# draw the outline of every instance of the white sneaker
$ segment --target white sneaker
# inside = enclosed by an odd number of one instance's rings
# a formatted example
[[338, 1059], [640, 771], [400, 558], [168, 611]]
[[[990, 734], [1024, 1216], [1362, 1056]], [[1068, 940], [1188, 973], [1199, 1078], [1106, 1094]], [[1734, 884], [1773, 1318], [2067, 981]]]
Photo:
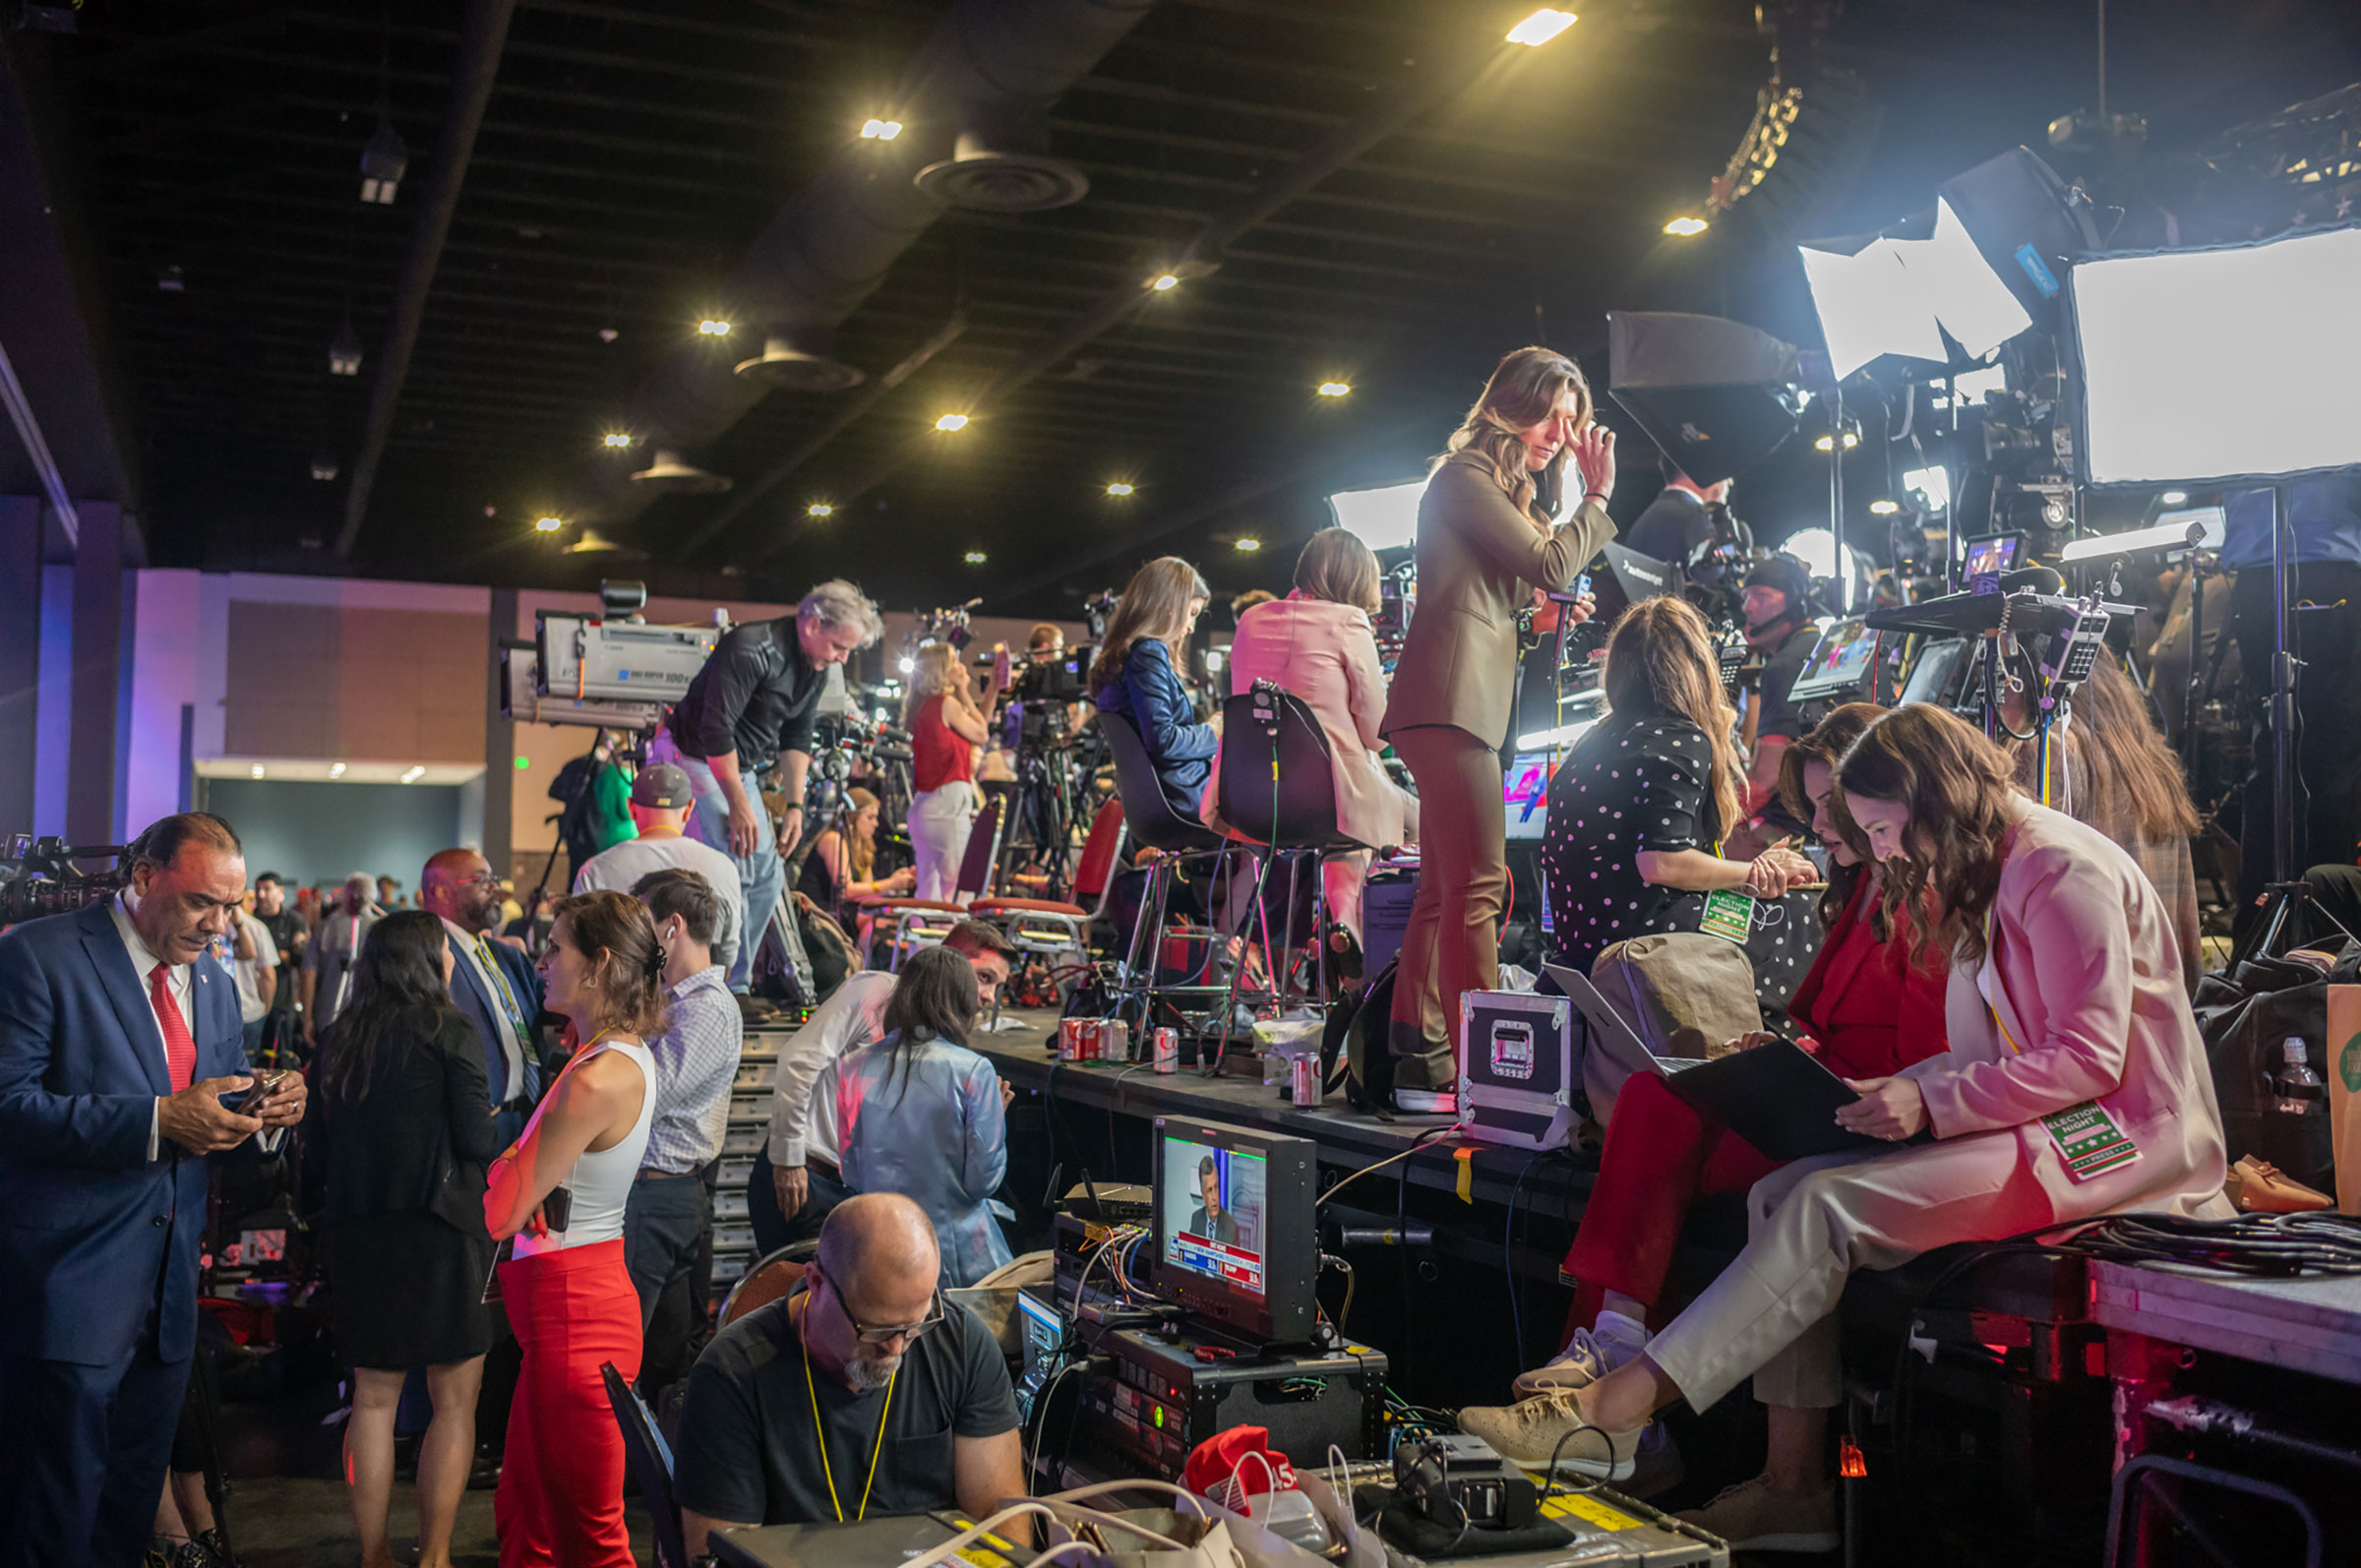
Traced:
[[1632, 1477], [1644, 1428], [1611, 1433], [1582, 1419], [1573, 1392], [1552, 1393], [1502, 1408], [1465, 1408], [1458, 1414], [1462, 1431], [1483, 1439], [1502, 1455], [1530, 1469], [1582, 1476], [1618, 1483]]

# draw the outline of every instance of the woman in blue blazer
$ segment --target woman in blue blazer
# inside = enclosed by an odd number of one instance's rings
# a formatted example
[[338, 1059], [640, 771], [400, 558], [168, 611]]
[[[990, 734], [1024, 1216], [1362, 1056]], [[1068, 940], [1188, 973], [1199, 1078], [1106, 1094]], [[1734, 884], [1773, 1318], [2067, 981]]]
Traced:
[[1104, 642], [1089, 675], [1098, 710], [1126, 717], [1139, 732], [1173, 812], [1194, 822], [1199, 816], [1201, 798], [1211, 773], [1219, 737], [1214, 725], [1195, 721], [1193, 705], [1175, 671], [1210, 594], [1195, 569], [1178, 557], [1165, 557], [1144, 565], [1127, 584], [1109, 623]]

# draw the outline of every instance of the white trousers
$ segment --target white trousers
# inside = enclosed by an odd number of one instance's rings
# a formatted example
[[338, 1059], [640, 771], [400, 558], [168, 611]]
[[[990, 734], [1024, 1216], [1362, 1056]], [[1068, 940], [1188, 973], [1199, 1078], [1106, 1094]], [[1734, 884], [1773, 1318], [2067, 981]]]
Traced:
[[1734, 1262], [1649, 1345], [1647, 1354], [1701, 1413], [1753, 1373], [1756, 1398], [1766, 1404], [1812, 1409], [1835, 1408], [1844, 1399], [1837, 1304], [1853, 1268], [1892, 1268], [1939, 1245], [2003, 1238], [2058, 1220], [2057, 1206], [2026, 1161], [2015, 1129], [2003, 1129], [1886, 1152], [1837, 1154], [1794, 1162], [1758, 1180], [1748, 1195], [1750, 1240]]
[[977, 809], [977, 796], [974, 786], [966, 780], [956, 780], [913, 798], [907, 821], [915, 856], [916, 899], [953, 902]]

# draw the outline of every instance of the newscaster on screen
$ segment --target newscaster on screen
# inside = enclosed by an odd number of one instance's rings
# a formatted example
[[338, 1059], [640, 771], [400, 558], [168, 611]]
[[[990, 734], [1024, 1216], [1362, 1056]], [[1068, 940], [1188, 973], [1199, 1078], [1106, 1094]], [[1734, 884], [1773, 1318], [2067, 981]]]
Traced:
[[1162, 1184], [1164, 1260], [1258, 1297], [1265, 1294], [1264, 1218], [1268, 1163], [1262, 1155], [1168, 1136], [1162, 1148], [1166, 1167]]

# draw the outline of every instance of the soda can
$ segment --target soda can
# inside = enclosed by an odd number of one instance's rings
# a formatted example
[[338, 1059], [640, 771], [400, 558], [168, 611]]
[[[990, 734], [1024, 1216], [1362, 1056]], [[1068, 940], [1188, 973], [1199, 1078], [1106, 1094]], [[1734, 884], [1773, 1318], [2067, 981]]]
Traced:
[[1072, 1061], [1080, 1059], [1081, 1033], [1085, 1020], [1070, 1017], [1059, 1020], [1059, 1057], [1062, 1061]]
[[1318, 1058], [1300, 1055], [1292, 1058], [1291, 1065], [1292, 1103], [1299, 1108], [1312, 1108], [1321, 1105], [1323, 1085]]
[[1102, 1059], [1104, 1020], [1091, 1019], [1082, 1021], [1079, 1049], [1079, 1059], [1087, 1061]]
[[1173, 1074], [1178, 1072], [1178, 1033], [1176, 1028], [1168, 1026], [1155, 1029], [1152, 1035], [1154, 1072], [1161, 1074]]
[[1102, 1042], [1103, 1059], [1114, 1061], [1127, 1061], [1131, 1058], [1128, 1021], [1120, 1019], [1109, 1019], [1102, 1024]]

